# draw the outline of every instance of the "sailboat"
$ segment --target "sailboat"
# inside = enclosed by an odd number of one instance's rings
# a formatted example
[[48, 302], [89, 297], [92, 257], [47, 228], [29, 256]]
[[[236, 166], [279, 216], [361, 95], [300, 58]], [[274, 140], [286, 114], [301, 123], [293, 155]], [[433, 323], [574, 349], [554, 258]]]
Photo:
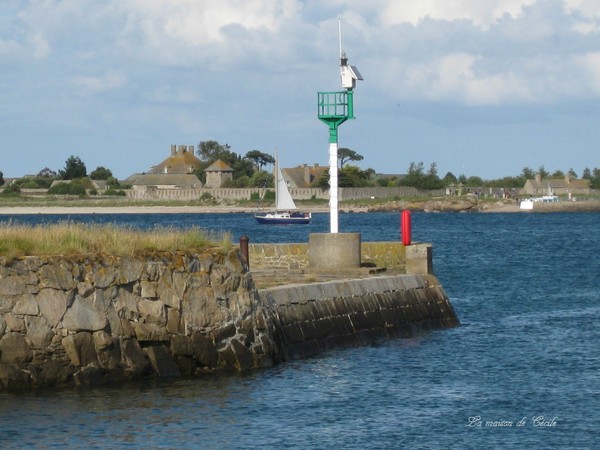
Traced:
[[254, 216], [259, 224], [308, 224], [311, 220], [311, 213], [307, 213], [299, 212], [289, 192], [278, 163], [278, 158], [276, 153], [274, 175], [275, 173], [275, 211], [271, 212], [258, 213]]

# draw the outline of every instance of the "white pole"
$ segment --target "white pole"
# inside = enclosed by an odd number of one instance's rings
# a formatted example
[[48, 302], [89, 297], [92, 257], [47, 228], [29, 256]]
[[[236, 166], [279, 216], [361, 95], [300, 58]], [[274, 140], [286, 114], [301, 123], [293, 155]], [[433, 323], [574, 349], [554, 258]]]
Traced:
[[342, 35], [341, 22], [341, 18], [338, 18], [338, 31], [339, 49], [339, 54], [340, 60], [342, 57]]
[[338, 144], [336, 142], [329, 145], [330, 169], [329, 173], [330, 175], [330, 233], [338, 233], [338, 156]]

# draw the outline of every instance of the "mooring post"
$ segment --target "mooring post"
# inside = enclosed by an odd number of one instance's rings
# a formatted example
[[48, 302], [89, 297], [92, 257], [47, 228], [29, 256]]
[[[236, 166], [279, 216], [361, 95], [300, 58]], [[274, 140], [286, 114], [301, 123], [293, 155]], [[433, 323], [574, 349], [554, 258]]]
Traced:
[[248, 271], [250, 269], [249, 258], [249, 247], [248, 245], [249, 241], [249, 237], [245, 235], [239, 238], [240, 245], [240, 249], [242, 256], [248, 267]]

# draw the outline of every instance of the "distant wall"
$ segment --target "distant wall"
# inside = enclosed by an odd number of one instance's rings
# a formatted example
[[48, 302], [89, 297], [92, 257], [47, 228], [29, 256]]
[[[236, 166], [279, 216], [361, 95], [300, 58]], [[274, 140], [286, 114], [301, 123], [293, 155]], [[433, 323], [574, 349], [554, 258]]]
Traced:
[[[196, 200], [207, 194], [216, 199], [233, 200], [250, 200], [253, 193], [260, 197], [264, 195], [265, 189], [259, 188], [221, 188], [217, 189], [201, 188], [199, 189], [131, 189], [126, 191], [127, 199], [146, 200], [150, 199], [159, 200]], [[339, 188], [339, 201], [358, 199], [406, 197], [410, 196], [445, 195], [445, 191], [423, 191], [410, 187], [375, 187], [371, 188]], [[329, 199], [329, 191], [318, 188], [290, 188], [290, 195], [297, 200], [322, 199]]]

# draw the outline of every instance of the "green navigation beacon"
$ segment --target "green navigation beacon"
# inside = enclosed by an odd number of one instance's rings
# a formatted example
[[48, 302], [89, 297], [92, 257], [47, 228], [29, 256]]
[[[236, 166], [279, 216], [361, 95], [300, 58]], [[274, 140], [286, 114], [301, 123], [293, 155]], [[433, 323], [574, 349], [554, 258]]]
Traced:
[[348, 65], [348, 60], [346, 53], [342, 51], [341, 26], [341, 20], [338, 21], [341, 83], [344, 91], [326, 92], [318, 92], [318, 119], [329, 126], [329, 166], [330, 188], [330, 232], [335, 234], [339, 232], [338, 217], [338, 127], [347, 120], [354, 119], [353, 92], [357, 80], [364, 80], [355, 66]]

